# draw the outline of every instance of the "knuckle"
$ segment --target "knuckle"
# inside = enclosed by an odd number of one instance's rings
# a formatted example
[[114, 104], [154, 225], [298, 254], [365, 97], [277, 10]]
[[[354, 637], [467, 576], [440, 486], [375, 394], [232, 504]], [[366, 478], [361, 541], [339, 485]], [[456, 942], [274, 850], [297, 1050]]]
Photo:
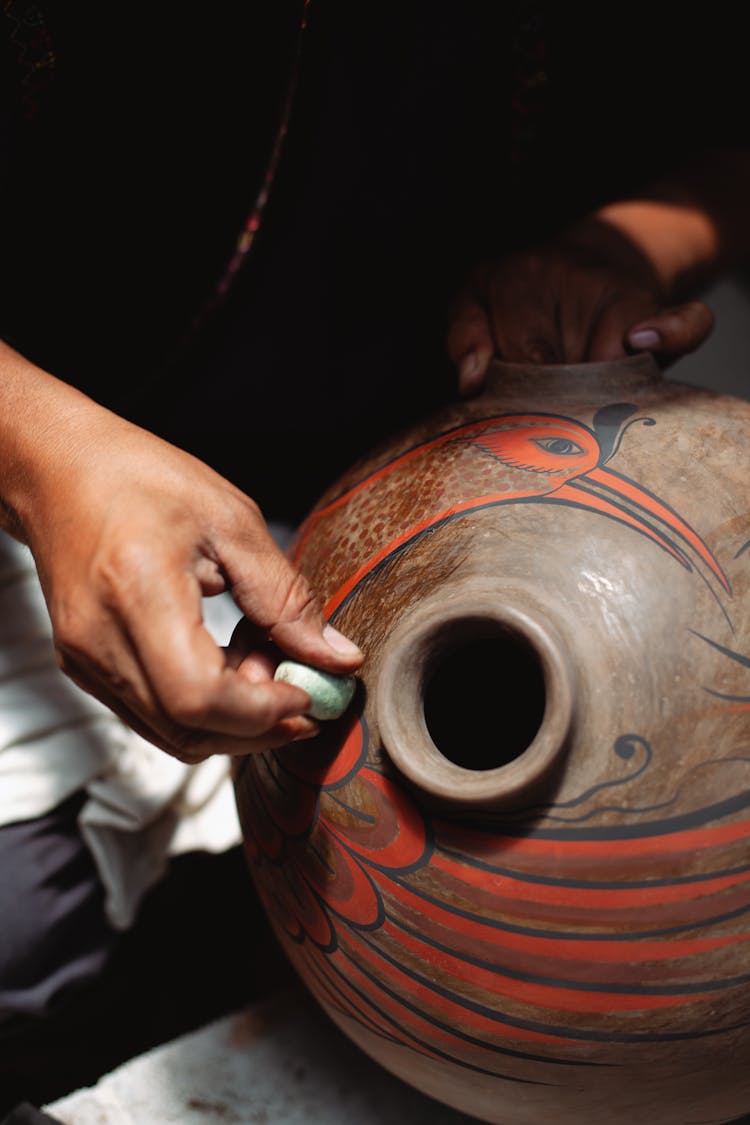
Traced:
[[52, 608], [51, 617], [54, 646], [60, 666], [65, 672], [77, 657], [86, 655], [90, 646], [93, 629], [91, 615], [78, 604], [78, 599], [59, 601]]
[[196, 764], [210, 755], [209, 740], [204, 732], [191, 729], [181, 725], [170, 717], [161, 712], [145, 724], [138, 723], [134, 727], [143, 737], [170, 756], [188, 765]]
[[258, 575], [249, 575], [232, 584], [235, 599], [255, 606], [256, 610], [251, 615], [253, 622], [261, 628], [270, 630], [305, 617], [317, 610], [317, 601], [306, 578], [280, 557], [277, 566], [267, 568], [262, 576], [264, 585], [261, 589]]
[[256, 547], [259, 533], [265, 534], [266, 530], [265, 522], [259, 506], [252, 498], [231, 485], [232, 492], [226, 496], [226, 502], [214, 519], [214, 534], [221, 539], [230, 536], [232, 540], [240, 539]]
[[507, 357], [511, 359], [542, 365], [558, 362], [560, 357], [558, 348], [546, 335], [539, 331], [533, 331], [526, 334], [520, 343], [518, 349], [518, 353]]
[[179, 731], [186, 727], [192, 736], [195, 729], [204, 729], [209, 721], [213, 710], [211, 697], [204, 685], [196, 685], [188, 682], [171, 691], [169, 698], [166, 702], [170, 718], [177, 726]]
[[279, 623], [285, 623], [299, 619], [317, 611], [317, 600], [305, 576], [300, 571], [292, 571], [288, 582], [282, 596], [281, 609], [279, 616]]
[[253, 696], [253, 729], [252, 733], [254, 737], [267, 733], [276, 726], [278, 721], [277, 704], [272, 691], [267, 689], [262, 685], [255, 685]]
[[542, 342], [527, 347], [527, 355], [530, 362], [542, 365], [557, 363], [558, 359], [558, 350], [547, 343]]
[[703, 302], [697, 301], [691, 301], [685, 307], [686, 314], [696, 325], [702, 331], [708, 331], [714, 326], [714, 314], [710, 307]]
[[189, 765], [196, 765], [210, 756], [203, 739], [192, 732], [182, 731], [176, 729], [170, 738], [166, 752], [184, 764]]
[[109, 543], [106, 548], [98, 553], [92, 564], [92, 581], [103, 602], [109, 606], [121, 603], [124, 597], [130, 597], [137, 586], [143, 581], [147, 580], [153, 568], [153, 561], [149, 551], [141, 542], [119, 537]]

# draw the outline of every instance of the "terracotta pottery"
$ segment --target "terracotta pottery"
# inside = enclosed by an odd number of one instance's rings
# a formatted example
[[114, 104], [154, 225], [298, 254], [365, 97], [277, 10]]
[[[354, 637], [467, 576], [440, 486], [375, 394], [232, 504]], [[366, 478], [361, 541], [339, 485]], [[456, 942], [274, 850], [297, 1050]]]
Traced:
[[367, 654], [352, 707], [315, 741], [242, 761], [235, 788], [256, 886], [291, 962], [337, 1025], [381, 1064], [425, 1092], [482, 1120], [501, 1123], [719, 1124], [750, 1109], [750, 404], [664, 380], [648, 357], [607, 364], [534, 368], [495, 364], [483, 395], [446, 411], [359, 463], [323, 497], [300, 531], [294, 557], [320, 593], [330, 616]]

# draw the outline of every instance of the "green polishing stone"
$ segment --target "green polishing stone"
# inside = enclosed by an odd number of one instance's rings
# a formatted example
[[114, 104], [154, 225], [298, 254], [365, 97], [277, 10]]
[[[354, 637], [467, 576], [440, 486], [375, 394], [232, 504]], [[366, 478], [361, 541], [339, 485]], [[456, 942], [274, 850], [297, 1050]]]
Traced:
[[300, 688], [309, 694], [312, 702], [308, 713], [311, 717], [322, 720], [336, 719], [344, 713], [353, 697], [356, 685], [356, 679], [350, 675], [335, 675], [301, 663], [287, 660], [281, 662], [275, 672], [274, 679]]

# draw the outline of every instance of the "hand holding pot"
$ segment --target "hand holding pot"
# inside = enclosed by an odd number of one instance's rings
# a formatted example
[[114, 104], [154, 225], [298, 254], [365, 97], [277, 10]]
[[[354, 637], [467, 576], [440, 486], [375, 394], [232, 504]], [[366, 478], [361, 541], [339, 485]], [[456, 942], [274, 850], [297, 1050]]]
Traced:
[[662, 367], [699, 346], [712, 330], [713, 316], [704, 302], [692, 300], [708, 282], [746, 261], [750, 250], [746, 202], [750, 173], [750, 152], [743, 148], [716, 148], [644, 188], [637, 197], [611, 201], [559, 233], [554, 239], [477, 267], [457, 297], [449, 315], [447, 348], [458, 369], [460, 392], [470, 396], [481, 388], [489, 360], [494, 355], [510, 362], [550, 364], [616, 360], [634, 352], [650, 351]]
[[613, 360], [641, 350], [650, 350], [664, 365], [701, 345], [713, 327], [713, 316], [707, 305], [696, 300], [672, 306], [670, 295], [650, 261], [624, 234], [602, 219], [593, 217], [562, 233], [556, 240], [477, 267], [452, 306], [447, 344], [449, 353], [459, 369], [460, 392], [468, 395], [480, 390], [490, 357], [499, 356], [509, 361], [547, 364]]

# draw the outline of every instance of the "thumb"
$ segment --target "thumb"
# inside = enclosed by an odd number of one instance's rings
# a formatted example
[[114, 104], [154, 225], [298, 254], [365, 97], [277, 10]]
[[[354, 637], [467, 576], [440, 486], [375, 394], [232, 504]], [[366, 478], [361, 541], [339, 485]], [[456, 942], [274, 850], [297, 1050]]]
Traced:
[[319, 603], [305, 578], [289, 561], [264, 527], [262, 532], [256, 531], [248, 550], [242, 551], [236, 547], [222, 558], [234, 601], [245, 616], [265, 637], [269, 638], [291, 658], [334, 673], [351, 672], [361, 664], [363, 656], [358, 647], [326, 622]]
[[487, 310], [479, 298], [466, 289], [454, 301], [451, 307], [446, 342], [447, 352], [459, 371], [459, 390], [462, 395], [468, 396], [477, 392], [481, 387], [490, 360], [495, 350], [491, 327]]
[[694, 350], [702, 344], [712, 331], [714, 323], [713, 313], [704, 302], [692, 301], [665, 310], [633, 326], [626, 334], [626, 343], [631, 352], [651, 351], [655, 356], [668, 360], [675, 359]]

